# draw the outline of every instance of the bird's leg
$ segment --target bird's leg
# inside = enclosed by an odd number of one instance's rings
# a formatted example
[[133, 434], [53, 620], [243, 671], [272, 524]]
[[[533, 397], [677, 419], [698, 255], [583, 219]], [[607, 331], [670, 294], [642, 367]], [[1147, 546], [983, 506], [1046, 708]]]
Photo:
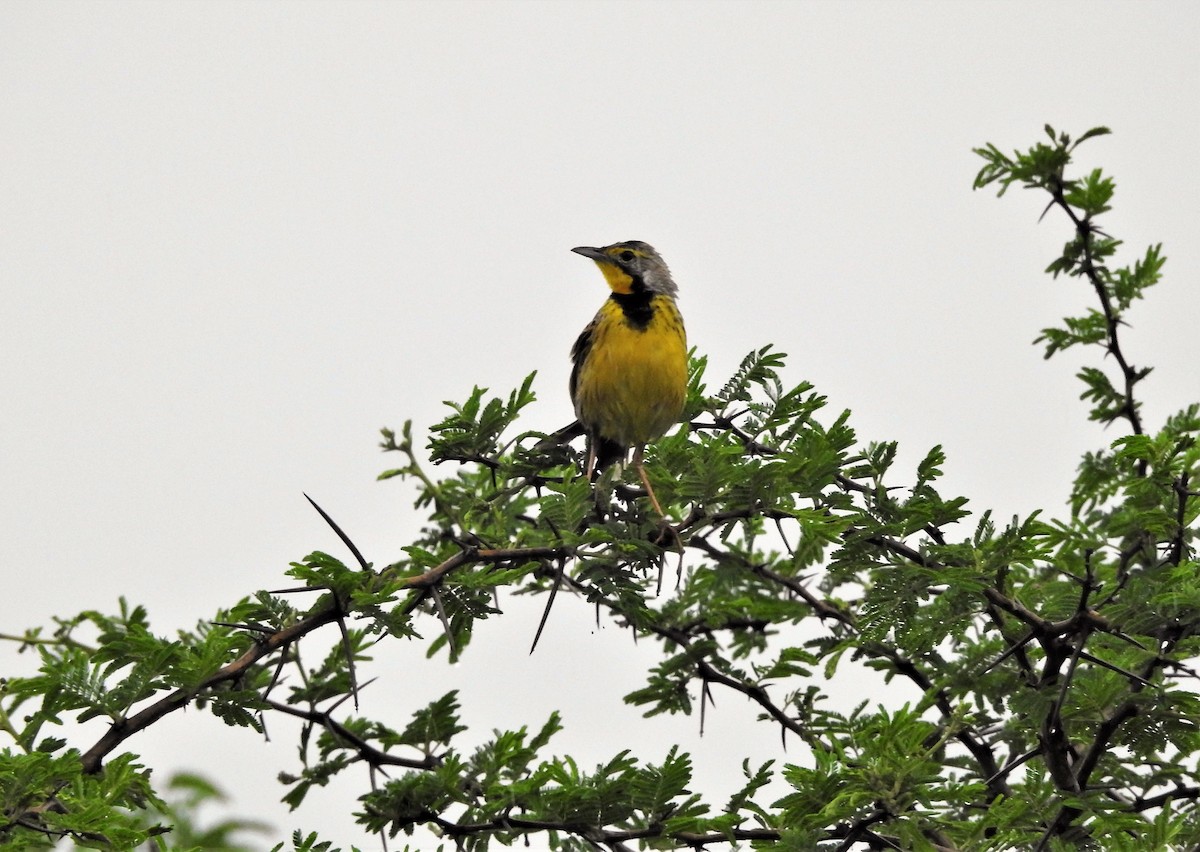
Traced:
[[659, 535], [655, 543], [664, 546], [668, 542], [672, 542], [672, 548], [683, 554], [683, 543], [678, 532], [666, 518], [651, 485], [643, 464], [644, 444], [638, 444], [634, 451], [632, 462], [638, 471], [639, 477], [659, 518]]
[[636, 468], [642, 483], [645, 488], [653, 506], [660, 518], [665, 518], [664, 513], [659, 503], [648, 478], [643, 462], [644, 444], [638, 444], [634, 450], [633, 463]]
[[602, 523], [607, 512], [608, 506], [606, 501], [602, 497], [601, 489], [602, 483], [597, 482], [597, 466], [598, 456], [596, 439], [589, 435], [587, 442], [587, 454], [585, 466], [585, 478], [592, 486], [592, 492], [594, 515], [596, 521]]
[[590, 436], [587, 442], [587, 456], [585, 470], [586, 479], [590, 482], [592, 481], [597, 457], [595, 442]]

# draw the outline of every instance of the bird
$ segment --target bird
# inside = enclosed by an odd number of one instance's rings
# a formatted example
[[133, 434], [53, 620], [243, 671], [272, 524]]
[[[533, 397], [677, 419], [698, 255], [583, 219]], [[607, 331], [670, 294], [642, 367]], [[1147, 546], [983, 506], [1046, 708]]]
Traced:
[[577, 419], [588, 440], [586, 471], [589, 481], [610, 465], [625, 459], [630, 447], [634, 449], [632, 462], [659, 518], [665, 516], [643, 466], [645, 444], [658, 438], [680, 420], [685, 404], [688, 384], [687, 341], [683, 319], [676, 303], [677, 287], [665, 262], [654, 248], [642, 241], [627, 241], [601, 247], [576, 246], [572, 251], [596, 262], [612, 292], [573, 345], [569, 390]]

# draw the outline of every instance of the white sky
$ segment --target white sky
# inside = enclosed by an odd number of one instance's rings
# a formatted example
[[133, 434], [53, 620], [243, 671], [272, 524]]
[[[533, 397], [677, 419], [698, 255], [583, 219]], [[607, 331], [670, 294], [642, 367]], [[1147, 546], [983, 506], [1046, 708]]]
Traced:
[[[1082, 163], [1117, 175], [1117, 211], [1102, 221], [1135, 252], [1163, 241], [1167, 280], [1132, 316], [1126, 347], [1133, 362], [1157, 367], [1143, 386], [1149, 425], [1200, 396], [1195, 364], [1200, 188], [1195, 156], [1200, 127], [1200, 6], [1187, 3], [23, 3], [0, 1], [0, 337], [3, 444], [0, 467], [4, 581], [0, 630], [12, 632], [90, 607], [114, 611], [119, 593], [148, 606], [158, 633], [190, 626], [257, 589], [282, 587], [286, 565], [315, 549], [344, 552], [300, 494], [313, 494], [378, 565], [393, 561], [419, 523], [405, 486], [373, 478], [396, 461], [377, 453], [378, 427], [440, 420], [442, 399], [464, 399], [474, 383], [505, 393], [536, 368], [539, 397], [524, 426], [548, 430], [567, 422], [567, 349], [607, 293], [599, 274], [570, 247], [639, 238], [657, 246], [674, 270], [692, 343], [710, 357], [712, 385], [721, 382], [747, 351], [770, 342], [791, 355], [787, 381], [811, 380], [830, 400], [830, 416], [847, 407], [862, 440], [899, 439], [906, 471], [937, 442], [949, 453], [942, 493], [963, 493], [1001, 517], [1062, 505], [1079, 455], [1120, 435], [1086, 424], [1072, 357], [1046, 363], [1030, 342], [1041, 328], [1089, 304], [1084, 287], [1041, 275], [1069, 232], [1033, 193], [972, 193], [976, 145], [1029, 146], [1047, 121], [1074, 134], [1105, 123], [1115, 135], [1084, 144]], [[618, 697], [643, 683], [639, 665], [654, 654], [609, 627], [597, 632], [587, 607], [560, 601], [536, 656], [526, 654], [537, 612], [488, 623], [459, 667], [425, 663], [421, 648], [380, 645], [363, 712], [399, 725], [428, 700], [457, 686], [475, 734], [542, 720], [557, 706], [568, 728], [554, 745], [591, 765], [627, 747], [656, 760], [678, 739], [690, 743], [717, 805], [735, 784], [742, 755], [802, 760], [799, 748], [779, 756], [776, 729], [743, 730], [756, 714], [733, 696], [720, 694], [704, 741], [695, 743], [696, 719], [666, 719], [640, 728]], [[277, 721], [272, 745], [189, 710], [128, 744], [162, 774], [177, 766], [210, 771], [238, 797], [237, 809], [291, 828], [319, 829], [341, 844], [377, 845], [350, 824], [360, 773], [287, 815], [274, 774], [296, 768], [289, 726]], [[0, 674], [28, 673], [32, 660], [0, 647]]]

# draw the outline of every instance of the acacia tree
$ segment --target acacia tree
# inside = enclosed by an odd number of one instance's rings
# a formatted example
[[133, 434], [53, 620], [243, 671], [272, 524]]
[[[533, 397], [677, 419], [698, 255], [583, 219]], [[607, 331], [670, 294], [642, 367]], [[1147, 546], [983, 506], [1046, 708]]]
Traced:
[[[532, 835], [559, 849], [1200, 849], [1200, 703], [1187, 683], [1200, 646], [1200, 583], [1193, 551], [1200, 500], [1195, 481], [1200, 410], [1193, 403], [1154, 427], [1144, 421], [1137, 391], [1150, 369], [1137, 366], [1122, 346], [1121, 328], [1131, 307], [1159, 278], [1164, 259], [1156, 245], [1126, 267], [1114, 265], [1119, 242], [1098, 226], [1115, 187], [1101, 172], [1067, 176], [1076, 146], [1107, 130], [1093, 129], [1076, 140], [1046, 127], [1048, 139], [1010, 157], [989, 143], [975, 186], [1037, 189], [1069, 225], [1070, 238], [1047, 272], [1080, 281], [1091, 307], [1040, 334], [1047, 358], [1075, 346], [1099, 356], [1079, 373], [1092, 419], [1118, 427], [1116, 441], [1082, 456], [1065, 517], [1033, 514], [1003, 526], [936, 490], [943, 453], [934, 446], [908, 483], [893, 479], [894, 442], [859, 446], [847, 413], [833, 414], [809, 384], [785, 388], [778, 376], [784, 357], [767, 347], [749, 354], [733, 377], [709, 393], [703, 358], [693, 359], [686, 427], [656, 442], [648, 465], [675, 531], [667, 536], [636, 490], [595, 488], [579, 475], [578, 450], [519, 429], [520, 412], [533, 398], [530, 379], [505, 399], [477, 390], [432, 429], [428, 460], [455, 466], [453, 475], [435, 480], [406, 427], [383, 442], [401, 463], [381, 476], [414, 480], [428, 525], [395, 562], [376, 571], [343, 536], [358, 565], [315, 552], [288, 571], [303, 587], [325, 592], [308, 610], [281, 595], [260, 591], [180, 637], [155, 636], [143, 608], [122, 603], [116, 615], [89, 611], [20, 637], [42, 656], [39, 676], [9, 681], [0, 724], [12, 741], [0, 757], [0, 839], [12, 848], [36, 848], [62, 836], [84, 846], [132, 846], [168, 829], [142, 810], [162, 803], [126, 740], [175, 710], [194, 704], [253, 731], [272, 713], [303, 719], [302, 768], [286, 778], [286, 801], [298, 807], [312, 787], [343, 771], [362, 771], [359, 823], [389, 837], [431, 826], [449, 847], [479, 850]], [[643, 687], [624, 698], [648, 714], [701, 712], [720, 690], [742, 694], [804, 755], [746, 767], [744, 785], [724, 803], [691, 792], [690, 757], [676, 748], [653, 764], [624, 751], [590, 770], [544, 753], [560, 726], [557, 716], [482, 739], [464, 730], [453, 691], [399, 722], [356, 715], [356, 661], [379, 643], [421, 643], [450, 660], [469, 653], [474, 626], [514, 593], [585, 598], [608, 618], [662, 650]], [[920, 701], [897, 708], [862, 704], [847, 714], [828, 708], [825, 683], [852, 675], [850, 659], [916, 686]], [[51, 733], [65, 714], [111, 721], [95, 744], [69, 744]], [[337, 630], [341, 642], [315, 666], [298, 653], [311, 634]], [[293, 837], [296, 849], [327, 848], [316, 836]], [[773, 779], [788, 792], [763, 796]]]

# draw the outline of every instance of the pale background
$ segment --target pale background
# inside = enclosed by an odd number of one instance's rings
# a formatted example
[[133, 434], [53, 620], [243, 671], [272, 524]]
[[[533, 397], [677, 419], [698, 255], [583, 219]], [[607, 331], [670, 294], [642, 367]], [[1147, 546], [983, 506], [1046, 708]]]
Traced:
[[[836, 412], [849, 407], [862, 440], [899, 439], [903, 474], [936, 442], [949, 452], [943, 488], [1005, 518], [1043, 507], [1060, 512], [1079, 455], [1121, 434], [1085, 422], [1072, 356], [1046, 363], [1030, 342], [1041, 328], [1091, 303], [1083, 286], [1041, 274], [1069, 233], [1060, 214], [1037, 225], [1042, 196], [971, 191], [977, 144], [1031, 145], [1046, 121], [1075, 134], [1104, 123], [1116, 134], [1084, 145], [1081, 168], [1100, 165], [1118, 177], [1117, 211], [1102, 221], [1135, 252], [1163, 240], [1168, 278], [1130, 318], [1128, 356], [1157, 370], [1142, 386], [1149, 425], [1200, 395], [1196, 356], [1200, 6], [1189, 3], [28, 3], [0, 2], [0, 250], [2, 631], [14, 631], [90, 607], [114, 611], [118, 594], [147, 605], [158, 633], [189, 627], [254, 590], [289, 585], [282, 571], [314, 548], [346, 554], [300, 494], [313, 494], [378, 565], [394, 560], [419, 524], [406, 486], [373, 478], [396, 461], [377, 453], [377, 429], [413, 418], [423, 429], [478, 383], [504, 394], [535, 368], [539, 397], [523, 426], [550, 430], [568, 420], [566, 350], [607, 292], [595, 269], [568, 249], [630, 238], [652, 242], [674, 268], [691, 339], [721, 382], [748, 350], [770, 342], [792, 355], [785, 379], [813, 381]], [[558, 707], [568, 728], [552, 745], [590, 767], [626, 747], [657, 761], [676, 740], [695, 750], [702, 790], [717, 806], [737, 784], [742, 756], [804, 760], [799, 746], [780, 755], [776, 728], [745, 729], [755, 710], [721, 692], [702, 741], [694, 717], [642, 724], [616, 697], [643, 684], [638, 667], [654, 650], [593, 621], [586, 605], [557, 606], [538, 654], [526, 655], [537, 614], [522, 607], [483, 626], [464, 663], [450, 669], [394, 642], [378, 648], [363, 712], [402, 726], [416, 707], [458, 687], [474, 744], [495, 727], [536, 726]], [[297, 815], [280, 806], [276, 772], [296, 769], [291, 725], [275, 719], [272, 744], [191, 710], [175, 714], [128, 744], [162, 775], [178, 766], [210, 772], [236, 796], [235, 810], [291, 829], [318, 829], [342, 845], [379, 846], [351, 824], [364, 771], [313, 795]], [[29, 673], [33, 660], [3, 647], [0, 674]], [[872, 682], [837, 698], [880, 697]], [[95, 724], [72, 741], [84, 748], [99, 735]]]

